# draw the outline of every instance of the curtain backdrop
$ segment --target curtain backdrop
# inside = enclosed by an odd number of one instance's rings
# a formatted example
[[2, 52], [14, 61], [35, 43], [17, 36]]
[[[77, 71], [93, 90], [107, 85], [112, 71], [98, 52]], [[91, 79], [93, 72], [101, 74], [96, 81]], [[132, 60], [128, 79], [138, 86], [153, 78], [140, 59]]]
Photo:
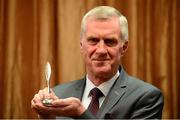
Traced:
[[178, 93], [180, 90], [180, 73], [179, 75], [180, 67], [179, 60], [180, 62], [180, 47], [177, 45], [180, 45], [180, 28], [180, 0], [0, 0], [0, 98], [0, 118], [37, 118], [36, 114], [31, 109], [30, 102], [36, 92], [45, 87], [44, 67], [47, 61], [51, 62], [52, 68], [51, 87], [63, 83], [83, 77], [85, 74], [85, 69], [79, 47], [80, 33], [80, 24], [83, 14], [93, 7], [101, 5], [107, 5], [115, 7], [123, 13], [127, 18], [129, 22], [129, 40], [130, 44], [127, 52], [123, 59], [123, 64], [128, 73], [154, 85], [161, 89], [165, 98], [165, 104], [163, 114], [163, 118], [180, 118], [180, 94]]

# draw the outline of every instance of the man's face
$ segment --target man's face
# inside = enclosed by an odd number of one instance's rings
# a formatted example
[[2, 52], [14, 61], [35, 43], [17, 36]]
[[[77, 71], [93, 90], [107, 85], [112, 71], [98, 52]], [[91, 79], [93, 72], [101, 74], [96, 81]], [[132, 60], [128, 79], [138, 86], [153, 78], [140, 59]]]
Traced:
[[[88, 75], [92, 75], [98, 77], [108, 78], [108, 79], [114, 75], [117, 71], [120, 63], [121, 57], [124, 53], [126, 51], [127, 47], [128, 44], [123, 44], [125, 43], [121, 40], [120, 31], [118, 19], [117, 17], [111, 17], [111, 19], [104, 20], [94, 19], [90, 16], [87, 20], [86, 25], [86, 29], [81, 41], [80, 46], [81, 44], [81, 51], [83, 55], [85, 61], [86, 69]], [[127, 45], [124, 47], [122, 46]]]

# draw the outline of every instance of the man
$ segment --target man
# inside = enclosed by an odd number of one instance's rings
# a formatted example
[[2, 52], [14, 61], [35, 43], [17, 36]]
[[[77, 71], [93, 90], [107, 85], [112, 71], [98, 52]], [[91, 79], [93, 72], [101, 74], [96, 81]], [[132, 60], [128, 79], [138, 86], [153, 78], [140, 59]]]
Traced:
[[[153, 86], [149, 84], [128, 75], [123, 68], [121, 64], [121, 60], [126, 51], [128, 47], [128, 24], [126, 18], [114, 8], [106, 6], [101, 6], [93, 9], [86, 14], [83, 18], [81, 28], [81, 36], [80, 47], [86, 67], [86, 71], [87, 75], [81, 80], [74, 81], [67, 84], [59, 85], [54, 88], [54, 93], [52, 90], [50, 94], [47, 94], [46, 90], [41, 90], [36, 94], [31, 102], [32, 108], [34, 110], [43, 118], [63, 117], [74, 118], [83, 118], [87, 119], [92, 118], [111, 118], [116, 119], [120, 118], [131, 119], [159, 118], [161, 118], [162, 114], [163, 104], [163, 96], [160, 90]], [[52, 101], [50, 106], [43, 105], [42, 100], [46, 98], [51, 98]]]

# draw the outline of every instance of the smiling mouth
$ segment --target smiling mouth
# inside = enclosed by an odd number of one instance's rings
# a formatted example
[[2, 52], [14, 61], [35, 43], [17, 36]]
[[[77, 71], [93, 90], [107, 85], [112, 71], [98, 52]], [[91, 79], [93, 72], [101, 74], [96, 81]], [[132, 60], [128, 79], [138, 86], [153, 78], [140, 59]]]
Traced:
[[109, 59], [93, 59], [93, 61], [109, 61]]

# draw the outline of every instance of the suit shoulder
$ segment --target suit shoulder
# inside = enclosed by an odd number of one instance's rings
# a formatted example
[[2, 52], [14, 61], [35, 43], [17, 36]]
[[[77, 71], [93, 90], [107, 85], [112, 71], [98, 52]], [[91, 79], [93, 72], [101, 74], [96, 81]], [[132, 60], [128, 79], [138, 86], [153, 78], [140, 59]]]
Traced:
[[65, 90], [69, 88], [73, 87], [79, 84], [81, 84], [83, 79], [79, 79], [81, 80], [74, 80], [67, 83], [60, 84], [56, 85], [53, 89], [54, 91]]
[[153, 85], [146, 82], [137, 78], [130, 76], [128, 76], [127, 84], [127, 88], [126, 97], [124, 98], [128, 98], [129, 103], [133, 106], [133, 108], [132, 106], [133, 111], [131, 114], [131, 118], [143, 118], [143, 115], [145, 115], [144, 118], [161, 118], [162, 108], [163, 110], [164, 99], [163, 95], [160, 89], [159, 89]]
[[128, 76], [128, 80], [127, 84], [130, 86], [132, 87], [130, 88], [134, 88], [135, 91], [135, 89], [142, 92], [146, 92], [150, 91], [159, 92], [161, 93], [161, 90], [153, 85], [149, 83], [134, 77], [130, 76]]
[[81, 79], [80, 80], [76, 80], [66, 83], [60, 84], [54, 87], [53, 90], [57, 96], [60, 96], [66, 98], [64, 97], [69, 97], [69, 94], [70, 96], [72, 92], [76, 91], [77, 88], [80, 87], [84, 85], [84, 82], [83, 81], [85, 80]]

